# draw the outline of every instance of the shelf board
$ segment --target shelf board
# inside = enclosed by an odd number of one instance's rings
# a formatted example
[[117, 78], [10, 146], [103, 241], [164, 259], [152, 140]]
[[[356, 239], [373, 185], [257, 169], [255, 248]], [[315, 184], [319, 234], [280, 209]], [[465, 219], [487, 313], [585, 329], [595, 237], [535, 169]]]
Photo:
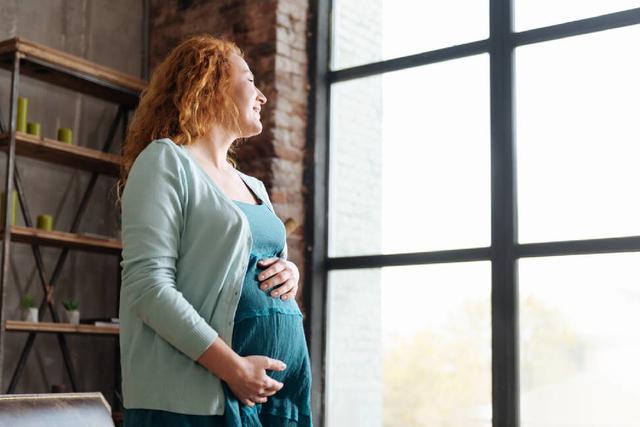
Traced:
[[14, 320], [7, 320], [5, 324], [5, 330], [15, 332], [57, 333], [74, 334], [105, 335], [119, 335], [119, 327], [100, 327], [88, 324], [79, 324], [79, 325], [67, 323], [43, 322], [30, 322]]
[[[122, 244], [119, 240], [107, 237], [103, 238], [82, 234], [57, 231], [48, 231], [32, 228], [17, 226], [11, 226], [11, 240], [15, 242], [57, 247], [63, 247], [88, 251], [95, 252], [119, 254], [122, 249]], [[0, 241], [2, 236], [0, 234]]]
[[[121, 156], [71, 144], [64, 143], [48, 138], [44, 138], [21, 132], [16, 132], [16, 154], [22, 156], [28, 157], [45, 161], [117, 177], [120, 171]], [[10, 133], [7, 132], [0, 134], [0, 150], [6, 151], [9, 143]]]
[[133, 108], [137, 105], [139, 94], [147, 84], [143, 80], [70, 54], [21, 38], [17, 37], [0, 42], [0, 67], [4, 69], [13, 70], [13, 55], [17, 52], [21, 58], [20, 63], [21, 74], [60, 86]]

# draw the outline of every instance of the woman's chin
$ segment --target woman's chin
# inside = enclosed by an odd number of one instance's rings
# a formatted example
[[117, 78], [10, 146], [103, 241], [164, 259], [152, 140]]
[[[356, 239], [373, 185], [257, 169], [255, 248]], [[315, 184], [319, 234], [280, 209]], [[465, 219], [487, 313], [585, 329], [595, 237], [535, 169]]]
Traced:
[[250, 137], [258, 135], [262, 132], [263, 128], [262, 124], [258, 121], [257, 123], [254, 123], [249, 127], [248, 128], [246, 137]]

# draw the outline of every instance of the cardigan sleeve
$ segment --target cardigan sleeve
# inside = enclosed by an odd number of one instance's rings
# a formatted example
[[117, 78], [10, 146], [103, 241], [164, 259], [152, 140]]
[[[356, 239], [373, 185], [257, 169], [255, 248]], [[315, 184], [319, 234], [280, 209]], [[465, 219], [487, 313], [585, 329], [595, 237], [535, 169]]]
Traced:
[[172, 147], [153, 141], [138, 157], [130, 171], [122, 197], [122, 238], [123, 242], [121, 303], [170, 344], [195, 361], [218, 336], [218, 332], [213, 329], [176, 287], [176, 265], [183, 222], [183, 208], [186, 198], [186, 183], [183, 167]]

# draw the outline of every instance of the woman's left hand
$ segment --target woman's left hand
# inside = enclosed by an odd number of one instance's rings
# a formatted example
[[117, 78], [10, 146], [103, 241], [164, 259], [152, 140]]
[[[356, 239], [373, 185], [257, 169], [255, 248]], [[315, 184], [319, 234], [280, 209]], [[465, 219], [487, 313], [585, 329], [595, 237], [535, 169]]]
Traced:
[[264, 258], [257, 262], [258, 266], [266, 269], [257, 275], [260, 282], [260, 287], [264, 292], [276, 287], [278, 288], [274, 290], [269, 294], [274, 297], [279, 297], [283, 300], [291, 299], [295, 299], [298, 290], [299, 272], [297, 267], [293, 262], [276, 257], [272, 258]]

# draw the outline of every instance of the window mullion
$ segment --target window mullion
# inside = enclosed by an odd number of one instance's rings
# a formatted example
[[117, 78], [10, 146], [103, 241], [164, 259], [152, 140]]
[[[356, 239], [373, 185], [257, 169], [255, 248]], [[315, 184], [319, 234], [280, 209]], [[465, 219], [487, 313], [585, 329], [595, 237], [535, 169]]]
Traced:
[[491, 222], [492, 250], [492, 363], [493, 427], [513, 427], [519, 425], [518, 346], [518, 336], [517, 277], [515, 261], [515, 245], [517, 238], [515, 153], [513, 117], [513, 49], [511, 41], [513, 24], [512, 0], [490, 0], [490, 70], [491, 158], [492, 215]]

